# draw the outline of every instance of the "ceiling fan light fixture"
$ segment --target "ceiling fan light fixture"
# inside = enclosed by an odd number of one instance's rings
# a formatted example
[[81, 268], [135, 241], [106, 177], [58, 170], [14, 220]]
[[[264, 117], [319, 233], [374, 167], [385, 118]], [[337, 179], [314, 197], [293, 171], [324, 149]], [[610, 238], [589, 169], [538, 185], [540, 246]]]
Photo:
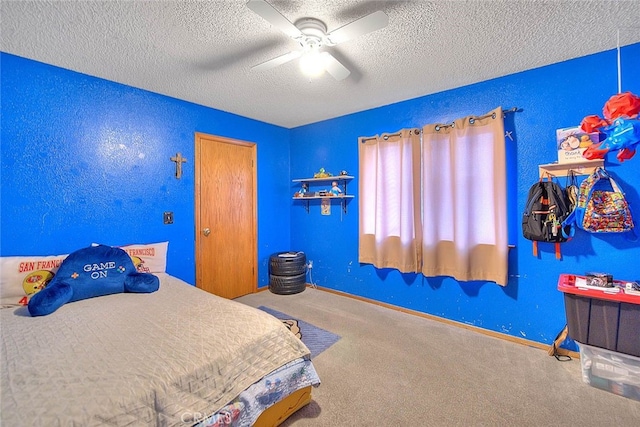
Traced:
[[325, 57], [321, 54], [317, 48], [312, 48], [305, 51], [299, 61], [299, 65], [301, 70], [306, 76], [311, 77], [317, 77], [323, 74], [325, 70]]
[[362, 17], [328, 33], [326, 25], [321, 21], [315, 18], [309, 17], [298, 19], [295, 24], [291, 22], [265, 0], [249, 0], [247, 5], [252, 11], [299, 43], [302, 49], [290, 52], [257, 65], [250, 68], [260, 71], [273, 68], [298, 58], [300, 58], [299, 64], [302, 72], [309, 77], [317, 77], [325, 71], [338, 81], [345, 80], [350, 74], [350, 70], [339, 60], [329, 52], [325, 50], [321, 52], [320, 49], [334, 46], [360, 36], [387, 27], [389, 20], [387, 16], [383, 11], [378, 11]]

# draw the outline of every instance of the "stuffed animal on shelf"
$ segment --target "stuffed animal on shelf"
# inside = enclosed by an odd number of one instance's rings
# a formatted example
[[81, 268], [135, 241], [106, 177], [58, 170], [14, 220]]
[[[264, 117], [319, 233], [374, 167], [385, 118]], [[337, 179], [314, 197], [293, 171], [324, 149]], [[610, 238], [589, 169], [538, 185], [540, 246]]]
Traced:
[[138, 273], [129, 255], [123, 249], [102, 245], [98, 245], [81, 249], [72, 253], [63, 261], [54, 277], [46, 287], [32, 296], [28, 304], [28, 309], [31, 316], [41, 316], [50, 314], [66, 303], [94, 297], [124, 292], [137, 293], [150, 293], [159, 289], [159, 278], [151, 273]]
[[625, 92], [611, 97], [605, 104], [603, 111], [604, 118], [594, 115], [585, 117], [581, 124], [581, 129], [588, 133], [596, 131], [604, 133], [607, 137], [601, 142], [590, 146], [583, 152], [583, 157], [590, 160], [597, 159], [603, 159], [608, 152], [618, 150], [617, 159], [622, 162], [635, 156], [636, 146], [640, 141], [640, 121], [638, 117], [640, 110], [640, 97], [629, 92]]
[[294, 197], [304, 197], [304, 194], [307, 193], [308, 189], [308, 185], [306, 183], [302, 183], [301, 187], [294, 195]]
[[329, 193], [333, 196], [339, 196], [341, 195], [342, 191], [339, 187], [337, 181], [333, 181], [332, 183], [332, 187]]

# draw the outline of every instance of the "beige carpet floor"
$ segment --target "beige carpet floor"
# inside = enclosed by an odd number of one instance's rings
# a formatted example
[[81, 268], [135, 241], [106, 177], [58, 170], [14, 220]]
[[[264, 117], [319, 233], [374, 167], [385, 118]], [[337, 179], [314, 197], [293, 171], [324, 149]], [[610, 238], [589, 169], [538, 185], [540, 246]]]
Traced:
[[312, 288], [307, 288], [304, 292], [293, 295], [277, 295], [267, 291], [241, 297], [237, 301], [256, 307], [263, 305], [288, 314], [341, 336], [340, 340], [313, 360], [323, 384], [313, 390], [313, 401], [286, 421], [282, 426], [584, 426], [640, 427], [640, 402], [597, 389], [582, 382], [580, 360], [560, 362], [543, 350], [484, 335], [473, 331]]

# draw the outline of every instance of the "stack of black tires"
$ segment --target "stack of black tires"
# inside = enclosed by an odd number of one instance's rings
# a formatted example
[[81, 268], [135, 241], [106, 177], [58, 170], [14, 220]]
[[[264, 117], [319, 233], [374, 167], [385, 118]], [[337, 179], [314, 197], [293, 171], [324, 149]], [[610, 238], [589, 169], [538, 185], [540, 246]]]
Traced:
[[270, 278], [269, 289], [272, 293], [285, 295], [286, 294], [295, 294], [304, 291], [306, 284], [306, 255], [302, 252], [279, 252], [270, 256], [269, 270]]

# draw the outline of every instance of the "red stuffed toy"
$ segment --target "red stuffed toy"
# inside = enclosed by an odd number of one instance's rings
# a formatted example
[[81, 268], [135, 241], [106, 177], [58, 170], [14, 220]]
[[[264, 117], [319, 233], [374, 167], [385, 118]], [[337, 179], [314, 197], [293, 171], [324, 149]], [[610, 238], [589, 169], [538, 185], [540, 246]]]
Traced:
[[640, 97], [629, 92], [625, 92], [611, 97], [605, 104], [603, 111], [604, 119], [596, 115], [591, 115], [584, 118], [581, 124], [581, 129], [585, 132], [589, 133], [597, 131], [604, 133], [607, 137], [602, 142], [592, 145], [585, 150], [582, 156], [588, 159], [602, 159], [610, 151], [618, 150], [617, 159], [622, 162], [631, 158], [635, 155], [636, 146], [640, 141], [640, 122], [638, 118], [640, 111]]

